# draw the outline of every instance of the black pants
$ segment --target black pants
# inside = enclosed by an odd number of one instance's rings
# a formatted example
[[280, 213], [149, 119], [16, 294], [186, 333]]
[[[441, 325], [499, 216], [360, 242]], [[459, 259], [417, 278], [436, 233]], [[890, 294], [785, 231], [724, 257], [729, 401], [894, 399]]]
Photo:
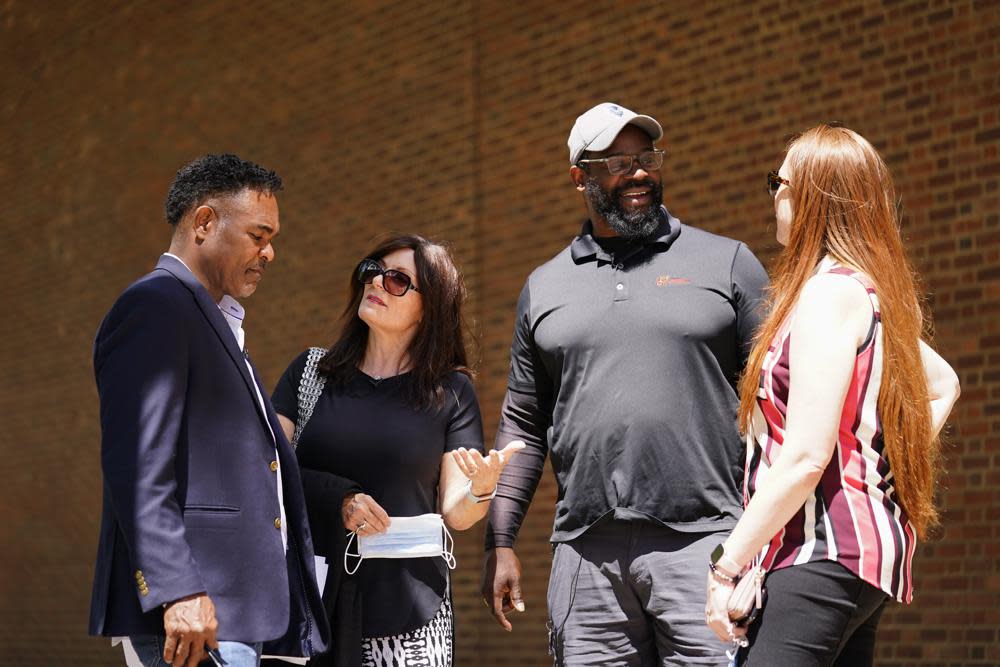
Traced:
[[877, 625], [889, 595], [862, 580], [837, 562], [823, 561], [792, 566], [771, 572], [765, 580], [767, 596], [763, 611], [748, 632], [749, 648], [741, 651], [738, 662], [741, 667], [759, 667], [779, 665], [783, 667], [865, 667], [873, 664]]

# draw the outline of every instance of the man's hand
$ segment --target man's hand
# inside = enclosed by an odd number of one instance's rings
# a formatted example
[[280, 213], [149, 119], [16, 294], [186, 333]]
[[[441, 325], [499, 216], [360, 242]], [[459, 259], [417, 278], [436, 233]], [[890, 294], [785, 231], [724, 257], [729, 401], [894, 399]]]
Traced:
[[486, 553], [481, 589], [484, 602], [500, 625], [509, 633], [513, 628], [504, 614], [514, 609], [522, 613], [525, 609], [520, 589], [521, 569], [520, 562], [512, 548], [499, 547]]
[[180, 599], [168, 604], [164, 613], [164, 627], [166, 636], [163, 655], [164, 661], [174, 667], [197, 667], [200, 661], [207, 657], [205, 649], [206, 645], [213, 650], [219, 648], [216, 636], [218, 623], [215, 614], [214, 604], [205, 592]]

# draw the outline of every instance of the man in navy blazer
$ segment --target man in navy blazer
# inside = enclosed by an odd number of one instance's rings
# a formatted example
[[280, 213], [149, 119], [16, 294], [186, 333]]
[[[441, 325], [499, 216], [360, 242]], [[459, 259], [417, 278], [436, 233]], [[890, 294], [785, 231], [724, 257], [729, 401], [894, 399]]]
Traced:
[[145, 666], [157, 660], [192, 667], [204, 658], [233, 667], [258, 664], [266, 641], [268, 653], [308, 657], [326, 649], [329, 631], [316, 583], [312, 547], [297, 462], [244, 346], [243, 309], [235, 299], [251, 296], [275, 253], [271, 242], [280, 230], [276, 193], [282, 186], [277, 174], [232, 155], [207, 155], [179, 170], [166, 200], [167, 220], [174, 228], [170, 246], [153, 271], [126, 288], [102, 322], [94, 345], [94, 366], [100, 400], [104, 502], [90, 617], [90, 633], [122, 638]]

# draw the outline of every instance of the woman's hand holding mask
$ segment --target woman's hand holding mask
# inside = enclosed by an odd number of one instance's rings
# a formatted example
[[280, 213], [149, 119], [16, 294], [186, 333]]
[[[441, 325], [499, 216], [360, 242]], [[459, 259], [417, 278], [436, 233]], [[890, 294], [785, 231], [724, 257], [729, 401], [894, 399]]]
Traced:
[[390, 518], [383, 508], [369, 495], [361, 493], [346, 495], [342, 505], [342, 517], [344, 527], [348, 530], [359, 534], [372, 535], [386, 531], [390, 524]]

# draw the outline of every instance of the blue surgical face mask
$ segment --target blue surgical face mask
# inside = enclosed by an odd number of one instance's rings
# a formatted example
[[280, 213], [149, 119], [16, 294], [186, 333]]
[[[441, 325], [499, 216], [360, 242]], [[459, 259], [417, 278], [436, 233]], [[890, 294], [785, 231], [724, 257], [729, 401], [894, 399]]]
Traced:
[[[450, 569], [455, 569], [456, 563], [453, 553], [453, 540], [445, 525], [441, 515], [432, 513], [411, 517], [390, 517], [390, 528], [385, 532], [368, 536], [352, 533], [344, 553], [344, 569], [349, 574], [354, 574], [358, 569], [365, 558], [403, 558], [442, 557]], [[357, 537], [357, 553], [351, 553], [351, 547]], [[357, 562], [352, 569], [349, 564], [349, 558], [357, 558]]]

